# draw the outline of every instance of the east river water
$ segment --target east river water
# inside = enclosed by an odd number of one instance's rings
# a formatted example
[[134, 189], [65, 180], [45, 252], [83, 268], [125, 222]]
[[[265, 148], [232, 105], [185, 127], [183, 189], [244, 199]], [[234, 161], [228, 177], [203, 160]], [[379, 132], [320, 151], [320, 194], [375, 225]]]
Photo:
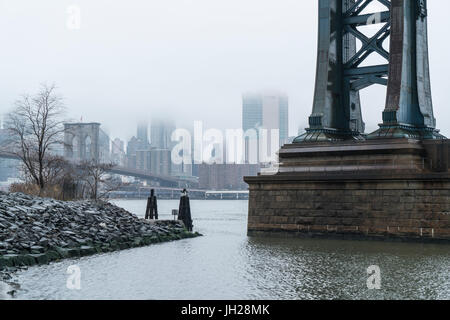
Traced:
[[[203, 237], [161, 244], [55, 263], [45, 266], [33, 267], [16, 275], [21, 287], [17, 294], [17, 299], [450, 299], [450, 246], [445, 245], [351, 241], [253, 238], [246, 237], [248, 201], [191, 201], [195, 228]], [[367, 286], [367, 268], [374, 265], [379, 266], [381, 273], [381, 290], [369, 290]], [[67, 267], [77, 265], [81, 271], [81, 290], [67, 289]], [[120, 200], [114, 203], [140, 216], [144, 214], [146, 201]], [[178, 201], [158, 201], [162, 219], [171, 219], [170, 212], [178, 206]]]

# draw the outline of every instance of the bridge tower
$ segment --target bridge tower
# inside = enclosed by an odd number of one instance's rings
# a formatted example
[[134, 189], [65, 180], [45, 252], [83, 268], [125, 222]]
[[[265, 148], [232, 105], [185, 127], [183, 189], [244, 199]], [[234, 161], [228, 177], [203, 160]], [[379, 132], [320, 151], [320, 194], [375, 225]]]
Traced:
[[[429, 70], [427, 24], [427, 4], [425, 0], [319, 0], [319, 30], [316, 81], [312, 114], [309, 118], [309, 127], [304, 135], [297, 138], [294, 142], [348, 140], [353, 139], [361, 140], [380, 137], [433, 139], [442, 137], [436, 129], [436, 121], [433, 114]], [[387, 85], [386, 104], [379, 130], [368, 135], [364, 135], [365, 127], [362, 117], [359, 91], [374, 84]], [[383, 64], [366, 66], [361, 66], [373, 52], [387, 61]], [[381, 12], [365, 14], [364, 10], [374, 1], [381, 3], [387, 9]], [[366, 36], [358, 27], [373, 24], [381, 25], [379, 29], [373, 36]], [[390, 35], [389, 52], [382, 46]], [[361, 49], [357, 48], [356, 39], [361, 41]]]
[[93, 160], [96, 161], [100, 160], [100, 123], [66, 123], [64, 133], [64, 157], [69, 160], [76, 162], [84, 161], [85, 160], [89, 161]]
[[[310, 117], [307, 132], [292, 143], [284, 145], [279, 152], [279, 170], [275, 173], [243, 178], [249, 185], [249, 201], [248, 234], [256, 236], [278, 234], [303, 237], [353, 238], [434, 242], [450, 242], [450, 143], [436, 129], [431, 96], [427, 42], [427, 9], [425, 0], [319, 0], [319, 40], [316, 82], [313, 111]], [[387, 85], [386, 103], [379, 130], [367, 135], [364, 131], [359, 91], [373, 84]], [[375, 23], [381, 26], [373, 36], [364, 35], [357, 27]], [[366, 14], [369, 3], [379, 1], [387, 10], [373, 14]], [[367, 59], [373, 52], [384, 58], [386, 64], [370, 65]], [[382, 46], [390, 35], [389, 52]], [[357, 45], [357, 38], [362, 42], [361, 49]]]

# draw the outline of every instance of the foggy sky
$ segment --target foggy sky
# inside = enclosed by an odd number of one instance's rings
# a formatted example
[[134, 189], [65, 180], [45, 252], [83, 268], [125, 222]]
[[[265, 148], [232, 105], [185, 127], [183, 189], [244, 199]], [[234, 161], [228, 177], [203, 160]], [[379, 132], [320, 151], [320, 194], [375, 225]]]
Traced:
[[[64, 97], [71, 119], [100, 122], [112, 138], [129, 139], [135, 132], [137, 121], [163, 115], [171, 116], [180, 124], [191, 126], [194, 120], [203, 120], [206, 127], [225, 128], [241, 128], [242, 92], [273, 90], [286, 93], [290, 99], [290, 135], [296, 135], [299, 126], [305, 127], [312, 107], [316, 59], [317, 33], [317, 0], [70, 0], [0, 0], [0, 113], [6, 113], [20, 94], [35, 92], [41, 83], [55, 83]], [[449, 86], [450, 62], [448, 58], [450, 21], [447, 17], [450, 3], [442, 0], [428, 0], [431, 71], [435, 115], [442, 133], [450, 136]], [[377, 128], [384, 107], [385, 87], [374, 86], [362, 92], [363, 116], [369, 133]], [[78, 5], [81, 10], [81, 30], [71, 30], [66, 27], [68, 5]]]

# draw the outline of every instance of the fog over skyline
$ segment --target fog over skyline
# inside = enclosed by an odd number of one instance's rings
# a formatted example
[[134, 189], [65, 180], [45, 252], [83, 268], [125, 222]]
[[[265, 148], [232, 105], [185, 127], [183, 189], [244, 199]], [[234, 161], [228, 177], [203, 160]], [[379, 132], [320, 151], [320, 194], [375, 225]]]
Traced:
[[[0, 114], [7, 113], [22, 93], [35, 93], [41, 83], [55, 83], [63, 96], [71, 119], [86, 122], [100, 122], [113, 140], [116, 136], [126, 141], [136, 133], [136, 122], [164, 116], [172, 117], [180, 126], [192, 126], [194, 121], [203, 120], [205, 128], [241, 128], [242, 94], [248, 92], [278, 91], [289, 96], [289, 117], [290, 135], [296, 135], [299, 127], [305, 128], [312, 107], [316, 62], [317, 34], [317, 0], [108, 0], [0, 0], [0, 36], [2, 40], [1, 56]], [[450, 136], [449, 85], [450, 63], [448, 59], [449, 46], [447, 32], [450, 28], [450, 22], [447, 16], [450, 6], [448, 1], [428, 0], [431, 78], [435, 115], [438, 127], [444, 135]], [[362, 92], [362, 109], [367, 132], [374, 131], [380, 122], [385, 101], [385, 87], [373, 86]], [[81, 22], [79, 31], [67, 28], [68, 8], [71, 4], [81, 9]]]

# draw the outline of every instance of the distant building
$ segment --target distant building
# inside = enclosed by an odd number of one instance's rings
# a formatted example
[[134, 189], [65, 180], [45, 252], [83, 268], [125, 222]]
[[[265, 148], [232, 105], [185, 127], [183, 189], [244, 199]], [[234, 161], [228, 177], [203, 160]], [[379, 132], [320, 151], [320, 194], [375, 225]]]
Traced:
[[139, 141], [134, 135], [129, 141], [127, 144], [127, 155], [135, 155], [137, 150], [139, 149]]
[[139, 169], [138, 170], [150, 172], [150, 168], [151, 158], [150, 150], [137, 150], [135, 156], [136, 160], [136, 164], [135, 169]]
[[192, 176], [192, 164], [184, 164], [178, 165], [172, 164], [171, 156], [172, 148], [176, 145], [171, 140], [172, 133], [176, 130], [175, 122], [171, 120], [152, 119], [150, 129], [150, 144], [148, 141], [148, 126], [144, 123], [139, 124], [137, 132], [137, 137], [132, 137], [127, 145], [126, 158], [127, 166], [130, 168], [145, 171], [157, 175], [169, 176], [186, 177]]
[[149, 151], [151, 148], [148, 138], [148, 122], [140, 122], [137, 127], [137, 137], [135, 136], [132, 137], [127, 144], [126, 159], [126, 167], [133, 169], [138, 169], [143, 166], [143, 160], [138, 158], [137, 151]]
[[137, 138], [140, 144], [139, 147], [139, 149], [146, 150], [150, 148], [149, 138], [148, 131], [149, 126], [147, 121], [143, 121], [139, 123], [137, 127]]
[[175, 177], [192, 177], [193, 175], [193, 164], [189, 163], [176, 164], [172, 163], [171, 166], [171, 175]]
[[[242, 127], [244, 132], [255, 128], [258, 134], [258, 129], [264, 129], [268, 130], [268, 150], [271, 150], [270, 134], [270, 130], [279, 130], [279, 145], [280, 147], [288, 142], [288, 134], [289, 130], [288, 123], [288, 96], [281, 94], [275, 94], [253, 93], [251, 94], [243, 94], [242, 123]], [[245, 146], [245, 160], [248, 162], [251, 158], [249, 146], [251, 139], [260, 139], [259, 135], [255, 138], [247, 136]], [[258, 144], [258, 163], [259, 161], [259, 142]]]
[[137, 164], [136, 153], [139, 148], [139, 141], [134, 135], [127, 144], [126, 159], [126, 166], [131, 169], [136, 169]]
[[114, 154], [122, 154], [126, 153], [124, 151], [125, 147], [124, 143], [121, 139], [117, 138], [115, 138], [112, 143], [111, 153]]
[[152, 148], [163, 149], [169, 149], [171, 150], [174, 145], [171, 140], [171, 135], [176, 129], [174, 121], [170, 120], [165, 120], [154, 118], [151, 122], [151, 144]]
[[156, 175], [169, 176], [171, 173], [171, 151], [167, 149], [153, 149], [149, 150], [136, 150], [136, 169], [149, 172]]
[[125, 165], [125, 143], [121, 139], [117, 138], [112, 141], [111, 150], [111, 157], [112, 162], [118, 165], [123, 166]]
[[[168, 153], [170, 158], [171, 158], [170, 154], [175, 144], [171, 139], [173, 132], [177, 129], [174, 121], [170, 119], [162, 119], [154, 118], [151, 122], [150, 134], [151, 140], [151, 144], [152, 148], [159, 150], [160, 153]], [[185, 177], [192, 176], [192, 168], [191, 164], [176, 164], [170, 163], [169, 174], [173, 176], [181, 177]], [[159, 164], [164, 167], [163, 171], [167, 170], [167, 165], [163, 164]], [[166, 158], [167, 156], [162, 157]], [[153, 164], [154, 166], [157, 164]]]
[[195, 165], [199, 180], [199, 187], [208, 190], [248, 190], [248, 185], [243, 180], [243, 176], [255, 176], [260, 169], [260, 165], [246, 164], [201, 164], [199, 165]]
[[151, 173], [158, 175], [170, 176], [171, 172], [171, 150], [165, 149], [152, 149], [151, 152]]

